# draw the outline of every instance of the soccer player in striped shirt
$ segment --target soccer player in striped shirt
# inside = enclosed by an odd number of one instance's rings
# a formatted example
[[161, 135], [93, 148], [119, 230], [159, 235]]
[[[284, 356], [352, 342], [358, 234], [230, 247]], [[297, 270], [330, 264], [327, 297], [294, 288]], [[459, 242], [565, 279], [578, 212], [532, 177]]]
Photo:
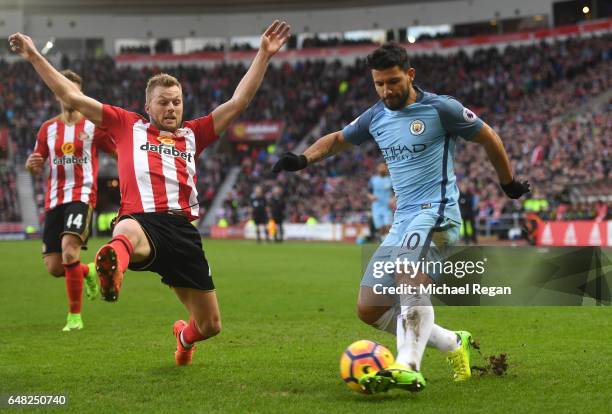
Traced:
[[238, 85], [231, 99], [214, 109], [211, 114], [182, 123], [183, 97], [180, 83], [172, 76], [165, 74], [156, 75], [149, 80], [145, 93], [145, 108], [149, 119], [117, 107], [105, 105], [85, 95], [56, 71], [39, 53], [29, 37], [18, 33], [9, 37], [10, 48], [30, 62], [43, 80], [60, 99], [81, 112], [95, 124], [107, 129], [114, 137], [117, 147], [121, 197], [121, 206], [111, 242], [103, 246], [95, 257], [103, 297], [111, 302], [117, 299], [125, 270], [129, 267], [134, 270], [146, 270], [158, 273], [163, 282], [172, 288], [189, 313], [190, 322], [176, 321], [173, 330], [177, 343], [175, 361], [179, 366], [191, 363], [195, 343], [219, 334], [221, 326], [219, 309], [209, 266], [202, 249], [200, 234], [189, 222], [198, 217], [195, 163], [202, 150], [215, 141], [219, 136], [246, 108], [260, 86], [271, 58], [289, 39], [290, 27], [284, 22], [275, 21], [262, 35], [259, 49], [249, 69]]
[[[80, 263], [80, 251], [87, 248], [87, 240], [90, 233], [92, 212], [96, 202], [98, 159], [98, 149], [114, 154], [114, 144], [112, 138], [77, 111], [60, 101], [61, 107], [61, 114], [43, 123], [39, 131], [33, 153], [27, 158], [26, 167], [32, 174], [41, 174], [45, 160], [49, 159], [49, 169], [45, 199], [45, 215], [42, 252], [45, 265], [49, 273], [56, 277], [65, 277], [69, 306], [67, 321], [63, 331], [79, 330], [83, 328], [81, 312], [83, 285], [84, 279], [88, 298], [94, 300], [99, 294], [94, 264], [86, 265]], [[82, 78], [71, 70], [60, 72], [80, 90], [82, 83]]]

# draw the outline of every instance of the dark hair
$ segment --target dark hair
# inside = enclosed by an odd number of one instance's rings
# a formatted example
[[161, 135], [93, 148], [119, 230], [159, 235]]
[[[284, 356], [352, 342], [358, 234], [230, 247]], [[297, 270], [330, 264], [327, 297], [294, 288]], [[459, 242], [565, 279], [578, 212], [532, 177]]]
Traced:
[[66, 69], [60, 72], [61, 74], [74, 83], [79, 84], [77, 85], [82, 86], [82, 79], [78, 74], [71, 70]]
[[367, 56], [366, 61], [369, 69], [382, 70], [389, 69], [398, 65], [401, 70], [406, 70], [410, 68], [407, 52], [401, 45], [395, 42], [387, 42]]

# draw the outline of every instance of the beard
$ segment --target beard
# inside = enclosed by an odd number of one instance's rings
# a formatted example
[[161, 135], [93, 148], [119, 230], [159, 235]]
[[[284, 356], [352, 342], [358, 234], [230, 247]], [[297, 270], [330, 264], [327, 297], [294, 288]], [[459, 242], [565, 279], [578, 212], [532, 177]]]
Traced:
[[162, 118], [157, 120], [153, 119], [150, 119], [155, 122], [152, 122], [159, 131], [163, 131], [172, 132], [176, 131], [179, 128], [180, 124], [180, 120], [177, 116], [174, 120], [169, 120], [165, 119], [162, 117]]
[[385, 99], [383, 97], [383, 102], [388, 109], [393, 110], [397, 110], [401, 109], [405, 106], [407, 101], [409, 97], [409, 90], [405, 90], [399, 97], [394, 97], [390, 99], [389, 98]]

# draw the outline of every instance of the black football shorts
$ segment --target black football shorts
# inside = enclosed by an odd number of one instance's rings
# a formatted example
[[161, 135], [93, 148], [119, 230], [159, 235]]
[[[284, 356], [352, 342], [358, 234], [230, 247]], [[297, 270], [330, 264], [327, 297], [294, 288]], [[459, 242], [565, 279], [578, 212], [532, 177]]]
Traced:
[[81, 201], [76, 201], [60, 205], [46, 212], [45, 216], [43, 232], [43, 243], [42, 252], [44, 256], [53, 253], [61, 253], [61, 240], [64, 234], [72, 234], [79, 237], [82, 242], [82, 249], [87, 250], [86, 243], [91, 231], [93, 207]]
[[201, 237], [198, 231], [184, 216], [160, 212], [161, 213], [141, 213], [121, 216], [117, 222], [130, 218], [136, 220], [140, 225], [147, 237], [151, 247], [151, 256], [143, 262], [130, 264], [129, 269], [136, 271], [149, 271], [157, 273], [162, 276], [162, 282], [172, 287], [182, 287], [208, 291], [215, 289], [210, 268], [202, 247]]

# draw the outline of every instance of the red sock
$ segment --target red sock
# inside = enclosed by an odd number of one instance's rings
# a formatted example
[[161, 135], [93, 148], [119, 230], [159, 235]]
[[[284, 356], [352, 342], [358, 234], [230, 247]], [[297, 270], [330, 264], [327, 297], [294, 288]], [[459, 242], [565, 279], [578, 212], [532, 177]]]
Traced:
[[80, 266], [83, 276], [83, 278], [87, 277], [87, 275], [89, 271], [89, 267], [85, 264], [81, 264]]
[[83, 275], [80, 260], [69, 264], [64, 264], [67, 294], [69, 301], [69, 311], [74, 314], [82, 312], [81, 311], [83, 284]]
[[112, 239], [108, 244], [113, 247], [117, 255], [119, 267], [121, 272], [125, 272], [129, 265], [130, 257], [133, 252], [133, 247], [131, 243], [127, 237], [121, 234], [119, 234]]
[[182, 330], [183, 340], [187, 343], [192, 344], [196, 342], [204, 340], [206, 337], [200, 333], [197, 328], [195, 320], [190, 320], [189, 325]]

